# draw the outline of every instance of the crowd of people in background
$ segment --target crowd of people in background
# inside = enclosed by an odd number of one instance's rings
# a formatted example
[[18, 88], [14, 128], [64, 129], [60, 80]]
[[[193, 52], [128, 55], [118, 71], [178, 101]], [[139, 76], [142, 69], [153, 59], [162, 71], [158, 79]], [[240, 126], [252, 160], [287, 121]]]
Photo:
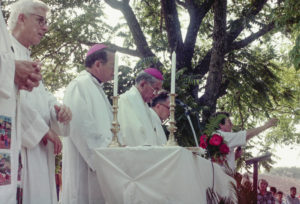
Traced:
[[[269, 182], [265, 179], [261, 179], [258, 181], [257, 198], [257, 204], [300, 204], [300, 193], [298, 196], [297, 193], [297, 188], [294, 186], [290, 187], [289, 192], [289, 194], [285, 194], [284, 191], [288, 189], [278, 189], [274, 186], [269, 186]], [[237, 190], [241, 193], [239, 193], [241, 197], [246, 200], [249, 199], [253, 199], [254, 194], [255, 196], [255, 192], [253, 188], [252, 182], [248, 174], [246, 172], [244, 175], [238, 174], [236, 176], [237, 186]], [[243, 201], [240, 202], [243, 203]]]

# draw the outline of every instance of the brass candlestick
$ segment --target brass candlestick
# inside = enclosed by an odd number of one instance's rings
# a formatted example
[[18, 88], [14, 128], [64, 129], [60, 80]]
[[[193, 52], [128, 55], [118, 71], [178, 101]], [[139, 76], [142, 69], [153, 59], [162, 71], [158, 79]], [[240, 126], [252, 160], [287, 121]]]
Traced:
[[113, 136], [112, 141], [110, 145], [108, 146], [111, 147], [119, 147], [121, 146], [118, 140], [117, 133], [119, 132], [120, 128], [120, 126], [117, 119], [118, 107], [118, 100], [119, 96], [114, 96], [112, 97], [113, 101], [113, 107], [112, 105], [113, 111], [112, 110], [113, 114], [113, 118], [111, 132], [112, 130]]
[[175, 138], [174, 133], [176, 132], [177, 128], [175, 124], [176, 124], [175, 117], [175, 98], [176, 94], [174, 93], [175, 94], [170, 94], [170, 119], [168, 129], [170, 133], [169, 136], [169, 138], [166, 145], [169, 146], [178, 146], [178, 144]]

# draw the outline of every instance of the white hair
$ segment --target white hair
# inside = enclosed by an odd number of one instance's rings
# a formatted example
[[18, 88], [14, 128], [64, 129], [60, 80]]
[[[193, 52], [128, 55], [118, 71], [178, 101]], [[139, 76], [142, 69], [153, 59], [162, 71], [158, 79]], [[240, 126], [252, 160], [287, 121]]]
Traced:
[[158, 79], [146, 72], [142, 71], [140, 72], [139, 72], [135, 80], [136, 85], [137, 85], [143, 80], [144, 80], [151, 84], [152, 85], [158, 81], [160, 80]]
[[36, 9], [42, 9], [46, 11], [46, 12], [49, 11], [49, 7], [43, 2], [39, 0], [20, 0], [10, 5], [9, 10], [10, 8], [10, 15], [8, 19], [8, 26], [10, 30], [13, 30], [15, 28], [18, 18], [20, 14], [27, 14], [35, 12]]

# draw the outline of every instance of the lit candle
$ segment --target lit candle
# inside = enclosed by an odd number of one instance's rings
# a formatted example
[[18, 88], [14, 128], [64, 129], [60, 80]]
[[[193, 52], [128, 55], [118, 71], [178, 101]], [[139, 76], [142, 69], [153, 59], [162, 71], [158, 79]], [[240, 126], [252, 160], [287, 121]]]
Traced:
[[172, 56], [172, 61], [171, 76], [171, 94], [175, 94], [175, 83], [176, 67], [176, 55], [175, 51], [173, 51]]
[[118, 94], [118, 56], [119, 55], [115, 54], [114, 69], [114, 83], [113, 96], [117, 96]]

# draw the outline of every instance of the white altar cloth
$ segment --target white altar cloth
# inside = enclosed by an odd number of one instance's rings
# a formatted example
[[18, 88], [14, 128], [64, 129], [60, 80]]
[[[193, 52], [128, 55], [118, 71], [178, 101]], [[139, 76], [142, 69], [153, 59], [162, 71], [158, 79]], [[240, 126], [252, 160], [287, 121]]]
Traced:
[[[213, 177], [213, 173], [211, 162], [199, 156], [194, 155], [191, 151], [181, 147], [170, 147], [144, 146], [142, 147], [104, 148], [95, 149], [95, 159], [97, 176], [105, 199], [107, 204], [195, 204], [206, 204], [206, 189], [212, 187]], [[214, 164], [214, 189], [220, 196], [232, 197], [232, 188], [230, 182], [234, 182], [232, 178], [225, 174], [219, 165]]]

